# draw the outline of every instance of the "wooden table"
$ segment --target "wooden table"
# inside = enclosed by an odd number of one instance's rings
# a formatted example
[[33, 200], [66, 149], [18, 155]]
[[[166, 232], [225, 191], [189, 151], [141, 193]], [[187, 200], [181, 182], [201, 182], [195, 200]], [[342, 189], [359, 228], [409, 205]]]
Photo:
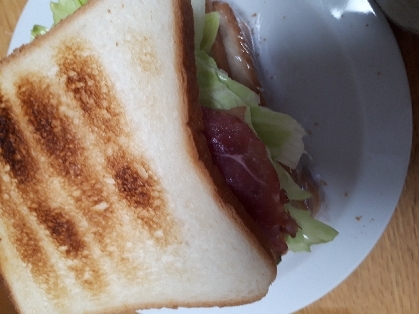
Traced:
[[[301, 314], [315, 313], [322, 314], [334, 313], [338, 314], [361, 313], [419, 313], [419, 197], [419, 134], [419, 37], [408, 33], [393, 25], [393, 30], [399, 44], [404, 59], [411, 88], [413, 116], [414, 124], [411, 160], [405, 186], [395, 213], [388, 227], [376, 246], [363, 263], [342, 284], [318, 301], [299, 312]], [[5, 55], [13, 31], [26, 0], [0, 0], [0, 57]], [[4, 296], [0, 288], [0, 313], [14, 313], [13, 309]]]

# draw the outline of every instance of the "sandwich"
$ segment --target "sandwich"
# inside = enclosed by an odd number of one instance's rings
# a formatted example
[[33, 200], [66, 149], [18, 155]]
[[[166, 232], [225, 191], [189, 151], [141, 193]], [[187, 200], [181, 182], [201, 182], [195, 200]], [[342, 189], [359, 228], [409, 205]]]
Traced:
[[[257, 301], [265, 295], [276, 276], [276, 263], [286, 250], [287, 235], [297, 235], [302, 224], [283, 206], [272, 215], [288, 223], [285, 231], [277, 225], [270, 226], [271, 218], [258, 220], [247, 210], [245, 202], [229, 183], [225, 176], [217, 161], [229, 156], [220, 154], [214, 140], [219, 134], [210, 133], [221, 129], [209, 127], [221, 119], [229, 119], [228, 125], [254, 132], [259, 124], [249, 124], [249, 116], [261, 117], [266, 109], [259, 109], [257, 95], [236, 82], [227, 80], [214, 64], [213, 59], [200, 47], [209, 37], [198, 36], [197, 25], [206, 19], [189, 0], [137, 1], [91, 0], [32, 42], [18, 49], [0, 63], [0, 275], [14, 305], [20, 313], [114, 313], [137, 309], [176, 307], [230, 306]], [[286, 203], [289, 196], [279, 185], [278, 170], [269, 153], [263, 157], [274, 166], [276, 177], [270, 176], [277, 186], [276, 203]], [[214, 75], [229, 84], [230, 90], [213, 95], [205, 84], [214, 79]], [[247, 133], [260, 152], [269, 150], [260, 146], [263, 131], [259, 138]], [[229, 106], [233, 101], [247, 106]], [[222, 111], [213, 104], [226, 106]]]

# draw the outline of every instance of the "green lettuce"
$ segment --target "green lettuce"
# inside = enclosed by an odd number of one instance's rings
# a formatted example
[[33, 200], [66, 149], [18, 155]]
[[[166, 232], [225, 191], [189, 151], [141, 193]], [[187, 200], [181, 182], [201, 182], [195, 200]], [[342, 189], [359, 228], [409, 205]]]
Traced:
[[296, 183], [295, 182], [290, 175], [279, 163], [275, 162], [273, 162], [274, 167], [278, 175], [281, 186], [286, 192], [287, 196], [290, 200], [301, 201], [308, 199], [312, 197], [312, 194], [306, 190], [304, 190]]
[[49, 30], [50, 29], [46, 27], [41, 25], [34, 25], [34, 26], [31, 31], [31, 40], [32, 40], [36, 37], [40, 35], [42, 35], [48, 32]]
[[195, 47], [199, 47], [201, 42], [202, 42], [205, 24], [206, 23], [205, 18], [205, 0], [191, 0], [192, 10], [193, 8], [194, 24], [195, 38], [194, 43], [195, 41]]
[[[54, 23], [53, 23], [52, 27], [59, 23], [59, 22], [75, 12], [75, 11], [88, 2], [88, 0], [58, 0], [58, 2], [50, 2], [50, 8], [53, 15], [53, 19]], [[33, 39], [39, 35], [45, 34], [50, 28], [43, 26], [39, 25], [35, 25], [31, 31], [31, 39]]]
[[289, 115], [273, 111], [265, 107], [259, 106], [250, 108], [251, 112], [253, 126], [260, 138], [270, 150], [273, 160], [277, 161], [293, 169], [296, 168], [303, 153], [305, 152], [304, 147], [303, 138], [306, 134], [302, 126], [294, 119]]
[[58, 24], [59, 22], [75, 12], [80, 7], [88, 2], [88, 0], [59, 0], [57, 3], [53, 2], [50, 3], [50, 7], [53, 14], [54, 25]]
[[216, 38], [218, 32], [220, 20], [220, 17], [218, 12], [212, 12], [205, 15], [204, 27], [202, 39], [199, 43], [199, 45], [200, 49], [208, 53], [212, 46]]
[[333, 240], [339, 233], [333, 228], [324, 223], [317, 220], [311, 216], [309, 211], [302, 209], [298, 209], [287, 203], [285, 207], [300, 227], [295, 238], [287, 237], [287, 243], [288, 247], [291, 251], [298, 252], [305, 251], [310, 252], [311, 245], [316, 244], [325, 243]]
[[201, 104], [214, 109], [223, 109], [228, 110], [236, 107], [247, 106], [251, 107], [258, 106], [259, 102], [259, 96], [243, 85], [229, 78], [225, 72], [218, 68], [216, 63], [204, 50], [197, 50], [195, 54], [196, 55], [197, 73], [198, 82], [200, 94], [200, 100]]

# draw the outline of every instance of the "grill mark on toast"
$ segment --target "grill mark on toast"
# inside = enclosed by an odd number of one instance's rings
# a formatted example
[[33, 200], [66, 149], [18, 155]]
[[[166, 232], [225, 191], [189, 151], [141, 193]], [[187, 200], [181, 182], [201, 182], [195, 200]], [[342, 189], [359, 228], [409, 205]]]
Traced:
[[[45, 196], [45, 190], [42, 190], [42, 182], [39, 178], [38, 174], [40, 167], [37, 161], [32, 154], [23, 133], [19, 128], [17, 122], [12, 116], [11, 111], [4, 107], [0, 109], [0, 122], [1, 120], [0, 132], [2, 157], [10, 171], [11, 179], [16, 181], [16, 185], [19, 191], [20, 196], [29, 209], [36, 217], [39, 223], [43, 225], [59, 249], [60, 253], [68, 259], [75, 260], [83, 260], [83, 263], [71, 263], [70, 269], [74, 271], [76, 277], [84, 288], [97, 293], [98, 289], [93, 287], [94, 283], [97, 287], [103, 280], [99, 267], [90, 257], [86, 257], [85, 251], [87, 246], [78, 231], [74, 221], [66, 214], [64, 208], [54, 208], [49, 205], [49, 201]], [[36, 263], [36, 260], [26, 259], [31, 255], [20, 255], [24, 262], [29, 264]], [[26, 242], [15, 243], [15, 246], [25, 245]], [[86, 274], [96, 274], [93, 276], [86, 276]], [[18, 163], [14, 162], [19, 155]], [[47, 290], [54, 290], [53, 286]], [[19, 248], [21, 252], [25, 248]], [[47, 255], [44, 259], [48, 259]]]
[[[117, 221], [114, 214], [114, 208], [110, 206], [104, 210], [94, 210], [100, 204], [112, 204], [112, 201], [104, 189], [103, 184], [94, 171], [89, 169], [88, 153], [76, 134], [75, 127], [67, 116], [59, 111], [59, 95], [55, 94], [53, 86], [49, 86], [45, 79], [33, 73], [27, 77], [22, 77], [17, 85], [17, 94], [28, 120], [34, 131], [34, 136], [44, 149], [47, 154], [48, 162], [65, 183], [64, 184], [74, 203], [74, 211], [81, 212], [89, 225], [89, 233], [93, 234], [104, 252], [110, 257], [115, 258], [116, 252], [109, 250], [110, 242], [116, 242], [115, 230], [117, 226], [111, 223]], [[84, 244], [80, 251], [76, 250], [83, 241], [82, 235], [74, 232], [73, 223], [68, 220], [64, 222], [62, 216], [53, 216], [54, 208], [44, 211], [38, 207], [33, 209], [37, 214], [39, 220], [44, 224], [59, 243], [58, 249], [64, 252], [68, 258], [73, 260], [71, 265], [77, 279], [81, 281], [87, 290], [95, 294], [99, 293], [106, 288], [107, 284], [100, 267], [88, 250], [88, 245]]]
[[7, 165], [9, 166], [14, 178], [20, 183], [23, 184], [30, 183], [36, 170], [37, 165], [30, 154], [27, 143], [23, 135], [17, 126], [16, 121], [14, 121], [9, 110], [5, 107], [3, 105], [5, 101], [3, 96], [0, 95], [0, 151], [1, 157], [5, 160]]
[[[52, 208], [44, 203], [40, 202], [29, 208], [31, 212], [35, 213], [37, 220], [45, 226], [52, 238], [56, 244], [59, 253], [67, 258], [66, 265], [68, 269], [73, 271], [76, 279], [85, 290], [89, 291], [94, 295], [99, 294], [104, 291], [107, 285], [100, 267], [93, 258], [89, 255], [86, 241], [82, 238], [76, 225], [64, 212], [64, 208]], [[27, 203], [30, 199], [23, 197]]]
[[81, 148], [78, 141], [69, 124], [65, 120], [61, 119], [57, 106], [52, 102], [57, 102], [57, 98], [53, 94], [47, 87], [43, 87], [43, 82], [42, 78], [38, 78], [35, 73], [29, 77], [22, 77], [17, 86], [17, 93], [27, 117], [35, 132], [40, 138], [47, 153], [54, 158], [56, 162], [52, 162], [52, 166], [64, 176], [74, 178], [81, 177], [82, 171], [77, 159], [81, 152]]
[[51, 261], [48, 257], [48, 253], [41, 244], [41, 240], [37, 233], [28, 222], [26, 217], [16, 208], [14, 203], [9, 205], [3, 200], [3, 208], [0, 206], [0, 213], [8, 222], [6, 229], [10, 240], [23, 262], [29, 270], [33, 277], [33, 280], [49, 295], [56, 299], [60, 298], [68, 293], [67, 289], [61, 281], [60, 277]]
[[68, 91], [73, 95], [91, 126], [96, 129], [103, 135], [107, 136], [107, 142], [113, 143], [117, 137], [123, 133], [123, 128], [120, 122], [122, 118], [122, 114], [119, 106], [112, 105], [118, 103], [109, 86], [104, 72], [99, 61], [92, 55], [86, 53], [86, 46], [77, 40], [68, 40], [58, 51], [56, 58], [61, 74], [65, 79], [65, 84]]
[[108, 166], [114, 174], [114, 178], [119, 192], [128, 203], [133, 210], [136, 220], [140, 222], [142, 227], [147, 230], [157, 244], [164, 247], [178, 240], [178, 237], [174, 231], [176, 229], [176, 225], [167, 210], [167, 203], [162, 189], [158, 180], [146, 164], [139, 164], [132, 160], [123, 153], [114, 156], [108, 160]]
[[101, 188], [100, 183], [93, 179], [86, 166], [87, 161], [85, 157], [86, 152], [75, 132], [77, 132], [71, 124], [59, 111], [54, 102], [59, 102], [57, 95], [54, 95], [53, 88], [46, 85], [43, 78], [36, 77], [36, 74], [31, 74], [30, 77], [22, 77], [17, 85], [17, 95], [21, 102], [23, 110], [27, 116], [29, 124], [33, 127], [35, 136], [47, 153], [49, 159], [49, 163], [54, 170], [73, 186], [78, 188], [72, 192], [72, 197], [78, 198], [87, 200], [85, 205], [96, 204], [105, 199], [104, 192]]
[[126, 200], [133, 206], [148, 206], [151, 202], [151, 196], [149, 192], [150, 187], [154, 183], [145, 182], [138, 172], [132, 166], [127, 164], [119, 165], [114, 165], [115, 173], [114, 178], [117, 184], [118, 189], [120, 193], [124, 195]]
[[177, 241], [176, 226], [172, 217], [167, 209], [167, 205], [161, 185], [158, 179], [153, 173], [146, 159], [139, 155], [133, 156], [128, 147], [131, 137], [127, 128], [129, 124], [124, 118], [125, 114], [100, 62], [93, 54], [85, 53], [93, 50], [79, 40], [72, 40], [57, 52], [56, 58], [60, 73], [64, 79], [67, 91], [73, 95], [90, 127], [97, 137], [107, 157], [107, 169], [112, 175], [119, 193], [120, 198], [130, 207], [129, 211], [138, 224], [146, 230], [154, 241], [163, 247]]
[[75, 259], [80, 258], [80, 254], [82, 254], [86, 247], [85, 242], [81, 240], [74, 222], [67, 218], [60, 208], [56, 209], [56, 211], [48, 206], [41, 204], [37, 204], [37, 206], [32, 208], [31, 211], [35, 212], [38, 220], [44, 223], [53, 238], [61, 248], [60, 251], [65, 251], [65, 253], [68, 258]]
[[28, 147], [27, 142], [12, 116], [11, 111], [5, 107], [5, 98], [0, 92], [0, 164], [3, 170], [0, 176], [0, 198], [1, 202], [0, 211], [0, 215], [6, 220], [5, 226], [8, 231], [9, 239], [19, 255], [21, 259], [29, 269], [34, 279], [40, 286], [44, 287], [46, 292], [54, 297], [58, 297], [67, 291], [60, 281], [56, 270], [50, 261], [46, 252], [41, 244], [41, 240], [36, 232], [27, 221], [27, 219], [18, 208], [19, 206], [12, 195], [14, 183], [18, 185], [22, 185], [31, 184], [37, 168], [37, 165]]

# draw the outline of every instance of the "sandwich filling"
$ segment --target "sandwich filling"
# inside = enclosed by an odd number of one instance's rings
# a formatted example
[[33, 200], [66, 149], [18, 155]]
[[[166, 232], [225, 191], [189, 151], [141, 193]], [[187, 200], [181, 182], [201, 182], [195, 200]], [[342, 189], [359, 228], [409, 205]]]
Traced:
[[219, 169], [229, 187], [268, 240], [272, 251], [277, 259], [287, 251], [286, 236], [295, 237], [298, 230], [298, 225], [285, 209], [284, 204], [288, 202], [287, 194], [281, 188], [278, 176], [267, 153], [265, 144], [261, 141], [245, 122], [237, 116], [227, 111], [210, 109], [203, 106], [204, 133], [215, 164]]
[[[230, 188], [245, 208], [269, 243], [272, 252], [278, 263], [289, 248], [294, 251], [310, 251], [310, 245], [330, 241], [338, 234], [335, 230], [312, 217], [313, 208], [309, 199], [318, 199], [318, 189], [311, 177], [297, 170], [304, 148], [303, 138], [305, 134], [303, 127], [289, 115], [273, 111], [268, 108], [261, 94], [262, 89], [254, 66], [250, 36], [245, 23], [237, 18], [230, 6], [224, 2], [196, 0], [192, 2], [196, 18], [196, 54], [200, 99], [203, 109], [204, 132], [215, 164], [220, 170]], [[207, 13], [202, 17], [203, 5]]]

